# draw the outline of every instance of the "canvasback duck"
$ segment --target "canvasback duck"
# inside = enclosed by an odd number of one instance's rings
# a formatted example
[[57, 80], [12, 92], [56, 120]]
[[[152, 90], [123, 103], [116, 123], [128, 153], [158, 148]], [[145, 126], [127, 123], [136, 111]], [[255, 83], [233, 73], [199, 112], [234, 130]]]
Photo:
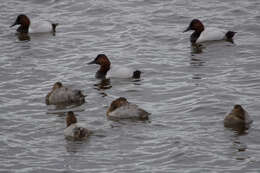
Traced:
[[70, 110], [67, 114], [66, 119], [66, 129], [64, 131], [64, 135], [67, 139], [80, 140], [88, 137], [91, 133], [91, 131], [83, 127], [78, 123], [77, 124], [77, 119], [73, 112], [71, 111]]
[[247, 111], [244, 110], [241, 105], [235, 105], [230, 113], [226, 116], [224, 120], [224, 124], [226, 127], [230, 127], [235, 126], [245, 125], [247, 126], [253, 122], [250, 118], [247, 112]]
[[56, 32], [56, 26], [59, 24], [55, 23], [52, 23], [48, 21], [42, 21], [44, 20], [36, 21], [34, 20], [30, 21], [30, 20], [26, 15], [22, 14], [20, 14], [16, 19], [16, 20], [13, 25], [9, 26], [12, 27], [16, 25], [21, 25], [17, 28], [17, 32], [20, 33], [39, 33]]
[[139, 79], [141, 74], [141, 71], [132, 69], [127, 67], [117, 66], [119, 65], [114, 65], [112, 66], [109, 60], [105, 54], [99, 54], [94, 60], [88, 63], [89, 64], [96, 64], [100, 65], [100, 69], [96, 72], [96, 78], [101, 78], [101, 79], [113, 77], [116, 78], [130, 78]]
[[149, 113], [144, 110], [140, 108], [135, 104], [128, 102], [126, 98], [122, 97], [120, 97], [113, 101], [107, 111], [107, 116], [108, 118], [117, 119], [133, 119], [144, 120], [148, 120], [149, 118], [150, 113]]
[[70, 104], [81, 104], [85, 102], [85, 97], [80, 90], [74, 90], [63, 86], [61, 82], [56, 82], [53, 86], [52, 91], [47, 94], [46, 99], [46, 104], [49, 105]]
[[201, 21], [197, 19], [193, 19], [187, 29], [182, 32], [186, 32], [190, 30], [194, 30], [194, 31], [190, 37], [191, 44], [192, 43], [199, 43], [208, 41], [225, 40], [229, 41], [233, 43], [233, 36], [234, 36], [236, 32], [230, 31], [225, 31], [227, 30], [217, 28], [209, 27], [204, 28], [204, 26]]

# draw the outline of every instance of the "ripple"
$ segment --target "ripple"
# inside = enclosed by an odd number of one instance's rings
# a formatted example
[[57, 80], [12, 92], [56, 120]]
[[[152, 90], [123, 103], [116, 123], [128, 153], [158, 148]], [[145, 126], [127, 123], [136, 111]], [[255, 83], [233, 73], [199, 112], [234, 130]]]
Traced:
[[[254, 0], [246, 1], [214, 1], [210, 2], [194, 1], [147, 1], [143, 0], [123, 1], [110, 0], [105, 2], [94, 1], [50, 0], [45, 1], [35, 0], [22, 1], [13, 0], [1, 2], [1, 17], [0, 32], [2, 45], [0, 49], [0, 79], [0, 101], [1, 105], [0, 130], [1, 139], [0, 160], [0, 171], [5, 172], [142, 172], [231, 172], [239, 170], [243, 172], [257, 172], [259, 168], [259, 115], [259, 45], [259, 2]], [[199, 52], [193, 50], [189, 43], [189, 35], [181, 33], [192, 18], [199, 18], [209, 25], [237, 31], [234, 44], [223, 42], [216, 42], [208, 44]], [[100, 53], [106, 53], [114, 63], [135, 67], [142, 70], [143, 74], [141, 81], [118, 80], [102, 81], [93, 78], [97, 68], [86, 64]], [[125, 97], [151, 113], [150, 123], [134, 122], [110, 122], [106, 116], [106, 110], [113, 99], [121, 96]], [[56, 34], [30, 34], [30, 41], [21, 41], [9, 27], [18, 13], [25, 13], [34, 18], [51, 20], [59, 23]], [[80, 89], [87, 95], [85, 105], [58, 109], [44, 105], [44, 98], [56, 81], [60, 81], [71, 87]], [[223, 127], [223, 118], [236, 103], [243, 104], [255, 122], [249, 130], [241, 133]], [[63, 135], [65, 124], [64, 112], [74, 110], [82, 123], [95, 132], [88, 140], [76, 142], [66, 140]]]

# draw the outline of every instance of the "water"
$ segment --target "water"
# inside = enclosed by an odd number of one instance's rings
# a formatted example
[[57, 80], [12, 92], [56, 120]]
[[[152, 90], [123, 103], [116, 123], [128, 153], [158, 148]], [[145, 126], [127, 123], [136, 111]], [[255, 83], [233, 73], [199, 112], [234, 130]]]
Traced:
[[[1, 0], [0, 23], [1, 46], [0, 51], [0, 104], [1, 109], [0, 124], [0, 172], [16, 172], [21, 173], [36, 172], [92, 172], [148, 172], [199, 172], [259, 172], [260, 168], [259, 108], [260, 98], [259, 90], [260, 76], [259, 63], [260, 47], [259, 14], [260, 2], [256, 0], [244, 1], [240, 0], [220, 1], [185, 1], [177, 0], [173, 1], [135, 0], [130, 1], [110, 0], [106, 1], [40, 0]], [[56, 81], [62, 81], [64, 85], [83, 90], [87, 96], [85, 105], [71, 108], [78, 115], [78, 119], [90, 129], [94, 130], [95, 135], [84, 141], [75, 142], [66, 140], [63, 135], [65, 124], [64, 113], [69, 109], [57, 110], [45, 105], [45, 96]], [[193, 53], [189, 43], [189, 33], [181, 33], [193, 18], [199, 18], [207, 25], [221, 27], [238, 32], [235, 38], [235, 44], [220, 42], [205, 45], [202, 53]], [[100, 53], [104, 53], [115, 63], [130, 66], [143, 71], [142, 81], [133, 82], [126, 80], [111, 80], [109, 86], [103, 87], [94, 76], [98, 67], [86, 64]], [[59, 23], [56, 35], [46, 34], [30, 35], [30, 41], [20, 41], [9, 27], [19, 13], [24, 13], [35, 18], [48, 19]], [[151, 121], [146, 123], [140, 122], [113, 122], [107, 119], [105, 114], [110, 102], [121, 95], [151, 113]], [[254, 122], [248, 131], [239, 133], [223, 127], [223, 119], [235, 104], [241, 104], [249, 113]]]

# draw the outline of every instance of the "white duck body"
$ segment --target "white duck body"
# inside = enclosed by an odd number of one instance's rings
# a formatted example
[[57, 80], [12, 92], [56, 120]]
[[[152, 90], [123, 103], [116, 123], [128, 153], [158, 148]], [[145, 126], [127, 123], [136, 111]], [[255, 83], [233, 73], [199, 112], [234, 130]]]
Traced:
[[74, 103], [84, 103], [84, 96], [82, 95], [80, 90], [73, 90], [69, 88], [65, 87], [61, 87], [54, 90], [50, 95], [48, 100], [49, 102], [49, 104], [54, 104], [65, 103], [69, 104]]
[[[146, 117], [150, 114], [144, 110], [140, 108], [136, 105], [131, 103], [128, 103], [128, 104], [121, 106], [113, 111], [108, 113], [108, 116], [112, 118], [123, 119], [127, 119], [134, 118], [138, 119], [143, 117]], [[143, 118], [145, 119], [147, 118]]]
[[199, 43], [209, 41], [223, 40], [226, 39], [226, 33], [229, 31], [225, 31], [227, 30], [211, 27], [206, 27], [201, 33], [199, 37], [196, 42], [197, 43]]
[[133, 74], [135, 70], [131, 68], [123, 66], [117, 65], [111, 65], [109, 70], [106, 75], [107, 78], [132, 78], [133, 76]]
[[31, 19], [31, 23], [29, 27], [29, 33], [44, 33], [53, 32], [53, 27], [51, 22], [43, 20], [37, 20], [33, 19], [32, 21]]

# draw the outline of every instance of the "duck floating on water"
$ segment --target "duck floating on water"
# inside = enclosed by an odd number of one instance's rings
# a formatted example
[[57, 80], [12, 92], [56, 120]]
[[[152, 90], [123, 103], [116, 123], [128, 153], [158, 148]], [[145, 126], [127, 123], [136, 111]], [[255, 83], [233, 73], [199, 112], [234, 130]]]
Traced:
[[247, 110], [246, 112], [241, 105], [235, 105], [230, 113], [226, 116], [224, 120], [224, 124], [226, 127], [239, 126], [248, 126], [253, 122], [250, 118], [248, 112], [247, 114]]
[[73, 104], [83, 104], [85, 101], [85, 97], [80, 90], [74, 90], [70, 88], [66, 87], [63, 86], [61, 82], [56, 82], [53, 86], [52, 90], [47, 95], [45, 99], [46, 100], [46, 104], [48, 105]]
[[96, 78], [104, 79], [105, 78], [130, 78], [139, 79], [141, 75], [141, 71], [137, 70], [134, 70], [130, 68], [119, 65], [113, 65], [112, 67], [111, 63], [105, 54], [99, 54], [94, 60], [88, 63], [89, 64], [96, 64], [100, 65], [100, 69], [96, 72]]
[[135, 104], [128, 102], [126, 98], [122, 97], [119, 97], [111, 103], [110, 107], [108, 108], [107, 113], [108, 118], [117, 119], [131, 119], [144, 120], [148, 120], [149, 118], [150, 113], [140, 108]]
[[89, 137], [92, 132], [86, 128], [81, 126], [81, 125], [77, 123], [77, 119], [73, 112], [71, 111], [70, 110], [67, 114], [66, 119], [66, 124], [67, 126], [65, 130], [64, 131], [64, 136], [68, 139], [79, 140]]
[[55, 33], [56, 31], [56, 25], [57, 27], [58, 23], [52, 23], [48, 21], [42, 20], [32, 20], [32, 21], [24, 14], [19, 14], [14, 23], [9, 27], [12, 27], [16, 25], [21, 25], [17, 28], [17, 32], [20, 33], [46, 33], [50, 32]]
[[194, 31], [190, 37], [190, 42], [193, 43], [199, 43], [208, 41], [225, 40], [229, 41], [233, 43], [233, 36], [237, 33], [233, 31], [229, 31], [222, 29], [218, 28], [208, 27], [205, 28], [201, 21], [198, 19], [193, 19], [187, 29], [182, 32], [186, 32], [190, 30], [194, 30]]

